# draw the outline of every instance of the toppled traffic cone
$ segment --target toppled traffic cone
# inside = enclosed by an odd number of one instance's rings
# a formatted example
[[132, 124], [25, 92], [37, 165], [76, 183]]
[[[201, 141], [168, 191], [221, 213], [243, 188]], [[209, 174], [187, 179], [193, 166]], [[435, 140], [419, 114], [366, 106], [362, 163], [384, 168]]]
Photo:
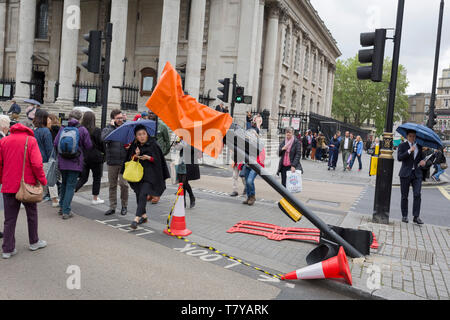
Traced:
[[302, 279], [300, 280], [311, 279], [343, 279], [347, 284], [352, 285], [352, 278], [345, 252], [341, 245], [338, 255], [334, 257], [318, 263], [296, 270], [286, 274], [281, 277], [282, 280], [295, 280]]
[[192, 231], [186, 228], [185, 214], [184, 201], [184, 191], [181, 183], [180, 182], [177, 194], [178, 194], [178, 198], [174, 206], [174, 209], [172, 213], [172, 217], [170, 225], [170, 228], [166, 228], [164, 231], [165, 234], [184, 237], [191, 235]]
[[378, 249], [379, 248], [379, 244], [376, 238], [374, 233], [372, 231], [373, 239], [372, 243], [370, 247], [370, 248], [374, 249]]

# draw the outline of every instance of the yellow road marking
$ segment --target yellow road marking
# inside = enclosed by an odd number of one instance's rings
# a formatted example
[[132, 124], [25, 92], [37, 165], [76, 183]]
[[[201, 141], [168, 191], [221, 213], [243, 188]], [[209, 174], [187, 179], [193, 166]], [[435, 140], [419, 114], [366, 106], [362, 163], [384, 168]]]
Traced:
[[445, 197], [450, 201], [450, 193], [445, 189], [447, 188], [442, 187], [438, 187], [438, 188], [440, 191], [444, 196]]

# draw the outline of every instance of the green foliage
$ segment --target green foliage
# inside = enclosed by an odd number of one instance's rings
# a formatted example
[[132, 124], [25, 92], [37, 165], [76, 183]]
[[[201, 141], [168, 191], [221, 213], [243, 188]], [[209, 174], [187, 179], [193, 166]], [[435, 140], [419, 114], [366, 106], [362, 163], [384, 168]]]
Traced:
[[[334, 87], [332, 111], [333, 116], [347, 121], [357, 126], [360, 126], [370, 120], [374, 120], [377, 134], [381, 134], [384, 131], [389, 88], [389, 83], [391, 75], [392, 61], [390, 58], [385, 58], [383, 69], [383, 82], [377, 83], [367, 80], [361, 80], [357, 79], [357, 67], [362, 65], [356, 56], [345, 61], [341, 60], [337, 61]], [[398, 80], [397, 83], [396, 98], [394, 110], [394, 122], [402, 119], [408, 116], [408, 99], [405, 93], [408, 85], [406, 68], [399, 64]]]

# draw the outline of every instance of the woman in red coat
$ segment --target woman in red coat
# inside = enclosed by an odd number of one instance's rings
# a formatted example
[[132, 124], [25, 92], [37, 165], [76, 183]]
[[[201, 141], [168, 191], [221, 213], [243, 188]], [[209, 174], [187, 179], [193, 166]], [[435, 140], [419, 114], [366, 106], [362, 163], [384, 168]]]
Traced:
[[[0, 140], [0, 182], [2, 186], [1, 192], [3, 193], [5, 221], [4, 220], [3, 254], [3, 258], [7, 259], [16, 254], [15, 243], [15, 229], [21, 203], [14, 197], [20, 187], [26, 139], [28, 139], [24, 176], [25, 183], [34, 185], [38, 181], [45, 186], [47, 182], [43, 168], [43, 163], [41, 154], [33, 132], [30, 128], [18, 123], [11, 127], [10, 131], [10, 135]], [[34, 251], [46, 247], [46, 242], [38, 238], [38, 215], [36, 203], [23, 203], [27, 215], [30, 250]]]

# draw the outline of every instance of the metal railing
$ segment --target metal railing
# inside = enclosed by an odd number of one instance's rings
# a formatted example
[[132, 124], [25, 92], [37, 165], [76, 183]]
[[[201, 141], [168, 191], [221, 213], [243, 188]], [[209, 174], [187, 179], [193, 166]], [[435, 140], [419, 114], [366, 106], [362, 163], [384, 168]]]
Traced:
[[44, 99], [44, 81], [40, 79], [33, 79], [30, 81], [21, 81], [21, 83], [29, 85], [30, 93], [29, 98], [32, 99], [39, 101], [41, 103], [43, 103]]
[[13, 99], [15, 91], [15, 80], [11, 79], [0, 79], [0, 101], [5, 101]]
[[120, 89], [121, 91], [121, 109], [124, 110], [138, 110], [138, 103], [139, 87], [136, 85], [129, 84], [125, 84], [122, 86], [113, 86], [113, 88]]
[[74, 106], [78, 106], [95, 107], [102, 105], [102, 99], [101, 88], [102, 88], [101, 84], [98, 84], [86, 82], [78, 82], [73, 85], [74, 89]]

